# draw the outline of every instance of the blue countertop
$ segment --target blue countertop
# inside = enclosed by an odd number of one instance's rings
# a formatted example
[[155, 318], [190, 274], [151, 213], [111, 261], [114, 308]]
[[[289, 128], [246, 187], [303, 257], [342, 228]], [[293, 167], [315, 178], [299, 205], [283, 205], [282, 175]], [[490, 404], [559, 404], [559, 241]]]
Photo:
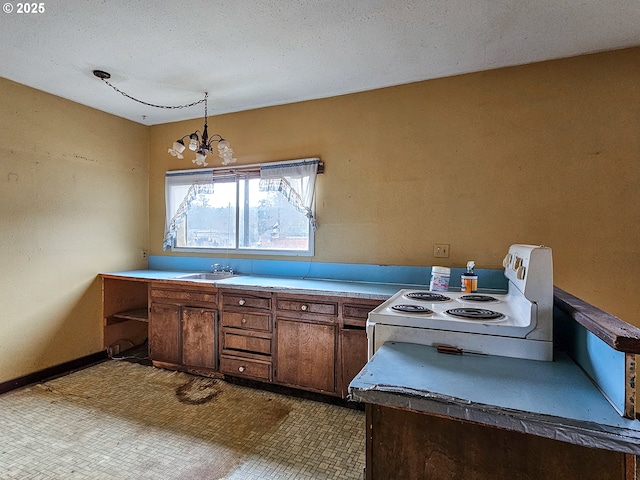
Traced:
[[[384, 300], [404, 288], [427, 288], [423, 285], [413, 285], [322, 279], [301, 278], [254, 275], [239, 275], [228, 278], [214, 281], [188, 281], [197, 284], [205, 284], [214, 285], [219, 288], [226, 288], [282, 292], [300, 294], [317, 294], [333, 296], [346, 296], [365, 299]], [[144, 270], [135, 270], [131, 271], [106, 272], [101, 275], [113, 277], [118, 277], [148, 281], [187, 281], [175, 278], [193, 272], [179, 271]]]
[[536, 435], [585, 446], [636, 454], [640, 454], [640, 421], [622, 418], [579, 367], [562, 351], [556, 350], [554, 362], [535, 361], [494, 356], [472, 355], [450, 355], [439, 353], [434, 347], [402, 343], [388, 342], [381, 347], [349, 386], [350, 398], [362, 402], [414, 410]]

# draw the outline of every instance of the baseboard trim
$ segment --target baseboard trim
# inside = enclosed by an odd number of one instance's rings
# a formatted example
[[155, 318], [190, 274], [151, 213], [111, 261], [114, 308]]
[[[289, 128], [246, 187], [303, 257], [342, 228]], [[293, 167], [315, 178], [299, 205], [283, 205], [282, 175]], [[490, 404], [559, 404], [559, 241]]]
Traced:
[[4, 393], [32, 384], [44, 381], [76, 371], [87, 367], [105, 360], [108, 358], [107, 351], [103, 350], [86, 356], [57, 365], [11, 380], [0, 383], [0, 394]]
[[320, 402], [356, 410], [364, 411], [365, 404], [359, 402], [351, 401], [334, 396], [305, 390], [272, 383], [268, 383], [250, 379], [239, 377], [224, 375], [224, 380], [229, 383], [267, 391], [274, 393]]

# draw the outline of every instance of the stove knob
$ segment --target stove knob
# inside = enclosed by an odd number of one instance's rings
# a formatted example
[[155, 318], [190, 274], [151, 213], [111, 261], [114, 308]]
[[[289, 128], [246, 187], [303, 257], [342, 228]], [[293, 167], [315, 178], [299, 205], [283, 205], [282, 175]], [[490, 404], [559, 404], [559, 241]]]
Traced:
[[517, 279], [522, 280], [525, 278], [526, 270], [527, 269], [523, 266], [521, 264], [517, 269], [516, 271], [516, 275]]
[[516, 256], [514, 262], [513, 268], [516, 270], [518, 270], [522, 264], [523, 262], [521, 257]]
[[511, 254], [507, 254], [503, 260], [503, 267], [506, 268], [510, 265], [512, 257], [512, 255]]

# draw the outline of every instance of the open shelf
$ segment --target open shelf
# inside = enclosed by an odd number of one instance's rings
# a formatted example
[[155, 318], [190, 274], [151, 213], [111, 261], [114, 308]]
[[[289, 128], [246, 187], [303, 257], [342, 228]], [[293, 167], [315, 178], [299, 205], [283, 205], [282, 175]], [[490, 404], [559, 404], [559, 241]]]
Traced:
[[105, 318], [105, 322], [107, 325], [133, 320], [135, 321], [148, 322], [148, 308], [142, 308], [138, 309], [130, 310], [113, 314]]

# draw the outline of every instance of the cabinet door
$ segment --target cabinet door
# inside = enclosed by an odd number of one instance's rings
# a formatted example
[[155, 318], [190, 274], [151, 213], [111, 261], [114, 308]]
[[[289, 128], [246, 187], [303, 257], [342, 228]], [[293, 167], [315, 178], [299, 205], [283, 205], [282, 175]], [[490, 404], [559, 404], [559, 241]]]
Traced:
[[189, 366], [207, 367], [212, 369], [216, 368], [216, 311], [211, 309], [188, 307], [182, 307], [182, 322], [181, 326], [182, 338], [182, 363]]
[[277, 365], [276, 378], [277, 382], [301, 388], [317, 390], [326, 393], [335, 393], [336, 387], [335, 377], [336, 325], [332, 324], [310, 323], [278, 318], [276, 326], [277, 336]]
[[366, 404], [366, 479], [463, 479], [486, 480], [538, 479], [551, 480], [583, 480], [587, 479], [610, 480], [634, 479], [636, 474], [625, 469], [633, 470], [632, 466], [627, 464], [624, 453], [585, 447], [556, 440], [490, 426], [470, 423], [463, 420], [379, 405]]
[[350, 328], [341, 330], [342, 387], [342, 397], [346, 399], [349, 384], [353, 379], [357, 375], [367, 362], [367, 340], [365, 328]]
[[151, 360], [176, 364], [179, 363], [179, 353], [180, 337], [179, 333], [180, 317], [180, 306], [159, 304], [153, 303], [151, 307], [149, 323], [149, 355]]

